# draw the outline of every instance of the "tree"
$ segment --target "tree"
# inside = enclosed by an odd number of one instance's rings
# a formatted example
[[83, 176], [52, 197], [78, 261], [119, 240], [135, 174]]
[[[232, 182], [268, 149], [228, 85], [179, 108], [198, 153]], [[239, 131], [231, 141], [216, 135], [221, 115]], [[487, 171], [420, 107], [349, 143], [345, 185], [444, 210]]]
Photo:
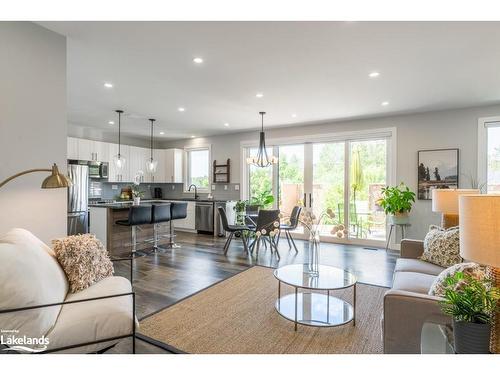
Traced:
[[437, 181], [441, 181], [441, 179], [438, 169], [438, 167], [435, 167], [433, 174], [434, 174], [436, 182]]

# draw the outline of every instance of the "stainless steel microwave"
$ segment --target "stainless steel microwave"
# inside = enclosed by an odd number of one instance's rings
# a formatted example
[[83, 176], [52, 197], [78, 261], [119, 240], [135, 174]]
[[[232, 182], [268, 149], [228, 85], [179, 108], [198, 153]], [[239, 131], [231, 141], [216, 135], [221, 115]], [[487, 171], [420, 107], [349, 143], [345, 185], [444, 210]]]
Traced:
[[106, 162], [85, 161], [81, 160], [69, 160], [67, 164], [72, 164], [87, 165], [89, 173], [89, 178], [94, 179], [108, 179], [109, 164]]

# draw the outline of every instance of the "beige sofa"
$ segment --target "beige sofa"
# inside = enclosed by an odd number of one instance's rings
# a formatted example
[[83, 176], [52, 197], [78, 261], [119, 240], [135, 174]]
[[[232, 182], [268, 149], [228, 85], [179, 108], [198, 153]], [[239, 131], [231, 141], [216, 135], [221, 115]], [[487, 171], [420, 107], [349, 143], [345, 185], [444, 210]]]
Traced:
[[393, 288], [386, 293], [384, 298], [383, 325], [383, 335], [384, 353], [420, 353], [420, 337], [423, 324], [428, 321], [444, 324], [451, 324], [451, 319], [442, 313], [438, 302], [440, 298], [427, 294], [435, 278], [445, 268], [417, 259], [423, 252], [423, 241], [404, 239], [401, 243], [401, 257], [397, 261], [393, 278]]
[[68, 353], [89, 353], [101, 351], [115, 344], [125, 337], [134, 337], [136, 328], [134, 316], [134, 297], [131, 284], [126, 278], [115, 276], [108, 277], [77, 293], [70, 293], [66, 276], [56, 259], [53, 250], [28, 231], [23, 229], [14, 229], [0, 237], [0, 327], [2, 331], [3, 341], [27, 337], [31, 339], [46, 340], [43, 344], [23, 342], [8, 345], [10, 350], [21, 352], [40, 351], [49, 352], [54, 351]]

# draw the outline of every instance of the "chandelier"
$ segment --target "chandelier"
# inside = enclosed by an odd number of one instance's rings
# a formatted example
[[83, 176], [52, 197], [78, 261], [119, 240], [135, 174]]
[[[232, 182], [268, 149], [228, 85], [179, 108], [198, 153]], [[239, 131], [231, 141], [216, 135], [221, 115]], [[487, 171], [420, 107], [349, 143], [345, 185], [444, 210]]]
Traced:
[[263, 125], [264, 116], [266, 112], [258, 112], [261, 116], [261, 128], [259, 140], [259, 146], [258, 151], [256, 156], [246, 158], [247, 164], [253, 165], [257, 167], [267, 167], [273, 164], [278, 164], [278, 158], [272, 155], [268, 155], [266, 148], [265, 139], [265, 135]]

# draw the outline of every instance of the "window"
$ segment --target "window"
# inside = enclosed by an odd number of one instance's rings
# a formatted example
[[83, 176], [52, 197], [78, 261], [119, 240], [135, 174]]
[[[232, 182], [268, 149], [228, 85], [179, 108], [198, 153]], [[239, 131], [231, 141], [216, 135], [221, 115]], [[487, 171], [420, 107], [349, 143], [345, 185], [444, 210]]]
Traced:
[[495, 123], [496, 126], [488, 126], [487, 129], [487, 189], [488, 193], [500, 193], [500, 123]]
[[473, 176], [469, 176], [471, 188], [480, 188], [483, 192], [490, 193], [500, 193], [500, 117], [492, 117], [490, 118], [480, 118], [478, 122], [478, 174], [477, 179]]
[[197, 186], [198, 190], [209, 190], [210, 159], [210, 150], [207, 146], [202, 148], [190, 149], [186, 150], [187, 161], [186, 176], [186, 189], [192, 184]]
[[[279, 157], [279, 163], [263, 168], [242, 164], [243, 198], [257, 200], [261, 196], [271, 194], [274, 198], [274, 207], [278, 208], [286, 215], [290, 214], [294, 206], [303, 206], [306, 210], [310, 210], [318, 217], [329, 207], [335, 212], [335, 218], [324, 220], [320, 229], [322, 240], [370, 244], [377, 245], [386, 240], [386, 216], [378, 204], [382, 188], [394, 180], [395, 171], [393, 159], [395, 152], [391, 140], [396, 130], [392, 128], [369, 131], [362, 131], [345, 134], [331, 134], [316, 136], [305, 139], [299, 137], [274, 139], [274, 144], [268, 146], [268, 153]], [[242, 154], [246, 157], [255, 155], [258, 149], [252, 144], [246, 145], [242, 141]], [[299, 226], [294, 234], [300, 238], [307, 238], [308, 233]]]

